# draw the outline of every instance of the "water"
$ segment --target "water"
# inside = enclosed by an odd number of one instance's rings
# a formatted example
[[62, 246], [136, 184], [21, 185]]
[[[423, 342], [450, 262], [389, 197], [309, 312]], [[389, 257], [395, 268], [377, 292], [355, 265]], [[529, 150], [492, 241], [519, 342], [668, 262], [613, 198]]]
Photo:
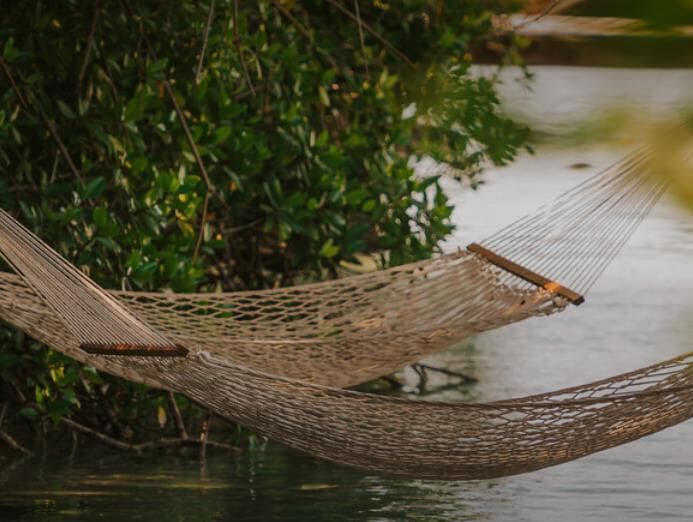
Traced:
[[[139, 458], [98, 448], [79, 448], [75, 455], [54, 455], [17, 463], [14, 467], [0, 471], [0, 520], [71, 520], [75, 519], [130, 520], [403, 520], [577, 521], [582, 520], [690, 520], [693, 516], [693, 422], [688, 422], [642, 440], [567, 464], [521, 476], [478, 482], [440, 482], [384, 478], [315, 460], [272, 443], [244, 452], [239, 458], [212, 452], [204, 464], [193, 458], [153, 456]], [[444, 389], [426, 398], [434, 400], [492, 399], [550, 390], [612, 375], [692, 350], [693, 328], [693, 220], [668, 199], [661, 202], [589, 294], [587, 304], [554, 317], [530, 320], [482, 335], [460, 347], [430, 358], [429, 362], [475, 374], [481, 381], [469, 390]], [[638, 113], [658, 116], [677, 110], [693, 87], [693, 71], [625, 70], [538, 67], [534, 93], [525, 92], [509, 78], [501, 90], [508, 107], [544, 131], [556, 131], [627, 100]], [[482, 237], [610, 163], [628, 150], [629, 140], [625, 137], [617, 148], [548, 146], [506, 168], [489, 171], [484, 188], [476, 193], [451, 185], [448, 190], [459, 207], [454, 217], [460, 226], [445, 247], [450, 250]], [[411, 370], [402, 373], [413, 391], [415, 380]], [[431, 376], [433, 384], [442, 384], [442, 376]]]

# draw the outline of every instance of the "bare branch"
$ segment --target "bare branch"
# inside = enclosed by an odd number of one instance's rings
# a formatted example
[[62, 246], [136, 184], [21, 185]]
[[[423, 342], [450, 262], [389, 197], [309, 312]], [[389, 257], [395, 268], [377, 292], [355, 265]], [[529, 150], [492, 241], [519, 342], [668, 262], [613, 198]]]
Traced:
[[[39, 114], [69, 165], [70, 169], [78, 180], [82, 181], [83, 179], [67, 150], [66, 146], [60, 137], [54, 124], [40, 106], [36, 106]], [[21, 105], [26, 112], [31, 112], [29, 104], [19, 88], [10, 69], [9, 65], [0, 55], [0, 66], [8, 79], [19, 100]]]
[[[309, 30], [284, 6], [277, 0], [272, 0], [273, 4], [278, 11], [287, 18], [292, 25], [307, 38], [310, 43], [315, 49], [318, 54], [318, 57], [324, 58], [328, 62], [329, 66], [339, 70], [339, 65], [327, 51], [316, 46], [313, 36]], [[244, 96], [248, 93], [243, 93], [235, 98], [236, 101], [240, 96]]]
[[212, 185], [205, 166], [191, 132], [187, 122], [187, 120], [180, 106], [177, 101], [170, 83], [167, 79], [164, 79], [162, 83], [166, 92], [174, 107], [174, 109], [179, 119], [185, 135], [194, 157], [196, 163], [203, 179], [208, 188], [211, 189]]
[[360, 43], [363, 56], [366, 73], [370, 79], [370, 73], [365, 48], [365, 43], [360, 12], [359, 4], [359, 0], [354, 0], [355, 11], [355, 15], [356, 15], [359, 34]]
[[431, 371], [443, 374], [444, 375], [457, 378], [461, 380], [461, 384], [474, 383], [478, 382], [478, 379], [472, 376], [459, 372], [453, 371], [443, 367], [438, 367], [420, 363], [415, 363], [417, 364], [412, 365], [418, 374], [418, 369]]
[[377, 31], [350, 11], [336, 0], [325, 0], [331, 5], [335, 7], [358, 24], [358, 23], [362, 24], [363, 28], [389, 49], [394, 54], [409, 65], [414, 66], [413, 62], [403, 53], [387, 40], [380, 35]]
[[94, 10], [92, 21], [87, 43], [85, 54], [78, 77], [77, 93], [79, 98], [79, 96], [82, 90], [82, 86], [91, 54], [92, 47], [94, 46], [94, 38], [97, 25], [101, 10], [101, 4], [100, 0], [96, 0]]
[[32, 456], [34, 454], [32, 452], [21, 445], [12, 437], [5, 431], [1, 429], [5, 419], [7, 413], [8, 407], [8, 403], [4, 402], [2, 408], [0, 412], [0, 439], [13, 449], [28, 456]]
[[290, 11], [277, 0], [273, 0], [273, 5], [306, 37], [309, 41], [313, 42], [313, 38], [311, 34], [306, 27], [301, 24], [292, 14]]
[[20, 103], [23, 108], [28, 111], [29, 109], [28, 104], [15, 81], [8, 64], [1, 55], [0, 57], [0, 66], [2, 66], [4, 72], [17, 96]]
[[[185, 447], [195, 447], [200, 446], [201, 441], [193, 438], [186, 439], [170, 438], [164, 438], [156, 440], [133, 445], [134, 450], [140, 453], [147, 450], [168, 448]], [[241, 448], [228, 444], [207, 440], [206, 445], [211, 448], [219, 449], [236, 453], [242, 452]]]
[[213, 16], [214, 10], [215, 0], [211, 0], [209, 8], [208, 16], [203, 39], [203, 44], [200, 53], [196, 70], [195, 81], [196, 84], [199, 83], [203, 65], [209, 37]]
[[101, 442], [112, 447], [123, 450], [132, 450], [136, 451], [134, 445], [120, 441], [103, 433], [97, 431], [67, 418], [64, 417], [60, 419], [62, 423], [73, 430], [92, 436]]
[[0, 439], [13, 449], [28, 456], [32, 456], [33, 454], [32, 452], [20, 444], [6, 432], [4, 430], [0, 430]]
[[194, 264], [199, 256], [204, 237], [208, 214], [208, 210], [210, 195], [210, 190], [207, 190], [204, 197], [203, 206], [198, 235], [192, 259], [192, 261]]
[[234, 0], [233, 21], [233, 42], [236, 48], [239, 60], [241, 64], [247, 84], [253, 96], [256, 96], [256, 92], [252, 82], [250, 76], [247, 66], [243, 58], [242, 49], [240, 43], [240, 38], [238, 32], [238, 0]]
[[547, 5], [538, 13], [530, 17], [528, 17], [521, 23], [517, 25], [512, 27], [512, 30], [515, 31], [519, 30], [528, 25], [536, 22], [548, 15], [557, 7], [561, 4], [563, 0], [554, 0]]
[[206, 448], [209, 441], [209, 430], [212, 412], [208, 410], [206, 416], [204, 420], [201, 428], [200, 439], [200, 458], [205, 460], [206, 454]]
[[[173, 89], [169, 80], [165, 78], [162, 82], [163, 87], [173, 106], [184, 132], [187, 141], [193, 154], [196, 163], [201, 176], [206, 186], [205, 201], [201, 218], [200, 229], [202, 232], [206, 224], [209, 195], [215, 193], [214, 188], [191, 132], [186, 117], [175, 96]], [[149, 54], [152, 58], [156, 59], [156, 53], [147, 36], [143, 32], [141, 27], [139, 27], [140, 36], [146, 47]], [[120, 1], [129, 17], [134, 20], [134, 14], [127, 0]], [[193, 259], [196, 260], [199, 250], [197, 244], [201, 244], [200, 235], [198, 238]], [[220, 201], [225, 204], [222, 198], [218, 196]]]
[[[191, 438], [165, 438], [134, 444], [124, 442], [67, 418], [61, 418], [61, 422], [75, 431], [89, 435], [95, 438], [101, 442], [117, 449], [128, 451], [133, 451], [139, 454], [147, 450], [168, 448], [185, 447], [194, 447], [201, 446], [202, 440]], [[227, 444], [207, 440], [205, 444], [210, 447], [220, 449], [237, 453], [242, 451], [240, 448]]]
[[167, 395], [169, 404], [179, 436], [182, 439], [188, 439], [189, 437], [179, 408], [176, 401], [174, 393], [168, 390]]
[[193, 138], [184, 114], [177, 101], [169, 81], [164, 79], [164, 87], [171, 101], [178, 116], [190, 147], [206, 187], [198, 237], [193, 256], [193, 262], [197, 260], [201, 246], [208, 215], [209, 197], [213, 190], [213, 186], [209, 177], [207, 171], [196, 144]]

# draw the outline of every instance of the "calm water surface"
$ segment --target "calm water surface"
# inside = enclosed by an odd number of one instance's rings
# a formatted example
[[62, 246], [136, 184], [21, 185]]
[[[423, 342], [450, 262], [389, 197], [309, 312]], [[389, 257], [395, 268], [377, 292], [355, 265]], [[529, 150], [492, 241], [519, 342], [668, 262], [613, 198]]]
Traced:
[[[270, 443], [235, 458], [213, 453], [203, 465], [194, 458], [137, 458], [96, 448], [81, 450], [74, 455], [31, 459], [0, 471], [0, 520], [271, 520], [403, 520], [575, 521], [582, 520], [693, 520], [693, 422], [688, 422], [647, 438], [581, 460], [526, 475], [490, 481], [465, 482], [433, 482], [380, 477], [321, 462]], [[431, 400], [494, 399], [550, 390], [612, 375], [693, 350], [693, 220], [667, 199], [661, 202], [589, 294], [587, 304], [551, 318], [534, 319], [485, 334], [457, 348], [430, 358], [430, 362], [472, 373], [480, 383], [464, 390], [443, 388], [425, 398]], [[501, 91], [508, 107], [545, 131], [564, 129], [615, 104], [629, 103], [640, 113], [659, 116], [676, 110], [693, 90], [693, 71], [625, 70], [537, 67], [533, 94], [526, 92], [509, 76]], [[484, 188], [477, 193], [449, 186], [450, 195], [459, 206], [455, 218], [460, 226], [446, 246], [449, 251], [484, 236], [620, 157], [632, 145], [625, 136], [620, 148], [542, 146], [537, 155], [524, 157], [509, 167], [489, 172]], [[401, 373], [415, 394], [415, 378], [410, 369]], [[432, 376], [433, 384], [444, 384], [439, 376]]]

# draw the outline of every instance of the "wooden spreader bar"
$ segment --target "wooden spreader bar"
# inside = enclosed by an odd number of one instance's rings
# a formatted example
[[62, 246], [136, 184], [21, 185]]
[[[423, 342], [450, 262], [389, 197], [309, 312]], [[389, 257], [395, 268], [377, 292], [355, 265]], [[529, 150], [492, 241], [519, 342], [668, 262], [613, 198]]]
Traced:
[[135, 356], [153, 356], [176, 357], [184, 357], [188, 355], [188, 350], [182, 346], [173, 344], [169, 345], [155, 345], [124, 343], [81, 343], [80, 348], [87, 353], [95, 355], [112, 355]]
[[585, 300], [584, 296], [559, 284], [508, 259], [495, 253], [476, 243], [473, 243], [467, 246], [467, 250], [481, 256], [491, 263], [501, 268], [526, 281], [553, 293], [560, 295], [568, 300], [576, 306], [582, 304]]

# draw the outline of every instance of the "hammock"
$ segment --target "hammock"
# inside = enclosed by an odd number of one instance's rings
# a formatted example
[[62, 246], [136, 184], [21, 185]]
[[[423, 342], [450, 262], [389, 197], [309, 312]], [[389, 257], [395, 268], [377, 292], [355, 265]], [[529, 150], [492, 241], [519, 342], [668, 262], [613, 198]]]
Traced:
[[[0, 294], [1, 317], [43, 342], [98, 369], [139, 382], [183, 393], [220, 415], [312, 455], [374, 471], [425, 478], [456, 479], [489, 478], [525, 472], [571, 460], [642, 437], [689, 418], [693, 412], [693, 353], [602, 381], [545, 394], [486, 404], [435, 404], [387, 398], [308, 383], [242, 365], [224, 356], [235, 352], [201, 342], [207, 328], [214, 328], [205, 315], [192, 315], [189, 326], [199, 319], [194, 335], [187, 335], [181, 321], [173, 328], [165, 319], [181, 316], [161, 314], [161, 329], [149, 324], [149, 317], [95, 284], [7, 214], [0, 211], [0, 252], [20, 275], [24, 286], [15, 278], [3, 278], [8, 291]], [[636, 155], [617, 168], [618, 175], [592, 179], [537, 214], [505, 229], [470, 252], [387, 272], [389, 296], [405, 295], [398, 303], [375, 301], [390, 332], [397, 321], [386, 315], [398, 304], [409, 304], [410, 295], [427, 297], [434, 285], [417, 294], [424, 283], [441, 281], [443, 320], [425, 331], [436, 332], [440, 324], [454, 324], [465, 302], [446, 267], [474, 266], [480, 276], [479, 285], [492, 284], [489, 301], [499, 289], [528, 302], [536, 294], [558, 306], [569, 300], [576, 303], [664, 190], [663, 184], [645, 185], [641, 160]], [[376, 286], [370, 291], [378, 296], [377, 275], [314, 286], [306, 294], [326, 296], [328, 287], [341, 290], [325, 302], [335, 303], [350, 291], [359, 291], [364, 280]], [[438, 314], [415, 302], [411, 305], [432, 321]], [[260, 357], [283, 356], [282, 351], [271, 347]], [[596, 199], [587, 195], [606, 188], [611, 195]], [[376, 353], [384, 336], [373, 338], [370, 347]], [[291, 332], [291, 320], [279, 322], [280, 330]], [[576, 243], [591, 245], [588, 258]], [[524, 244], [513, 261], [516, 240]], [[409, 320], [419, 326], [418, 318], [409, 311]], [[573, 235], [574, 241], [566, 241], [562, 234]], [[353, 302], [346, 301], [333, 306], [350, 306]], [[362, 295], [371, 296], [368, 286]], [[259, 322], [248, 331], [257, 331]]]
[[[135, 317], [107, 293], [63, 261], [66, 273], [59, 279], [52, 279], [49, 274], [60, 258], [27, 230], [13, 229], [12, 241], [2, 240], [2, 254], [23, 267], [22, 275], [45, 297], [33, 304], [33, 314], [26, 313], [23, 294], [13, 301], [5, 293], [0, 305], [1, 316], [37, 339], [100, 370], [140, 382], [183, 393], [222, 416], [314, 456], [376, 472], [435, 479], [483, 479], [526, 472], [565, 462], [645, 436], [693, 416], [693, 353], [645, 368], [585, 385], [517, 399], [481, 404], [445, 404], [407, 401], [309, 384], [238, 365], [196, 348], [193, 342], [185, 345], [191, 351], [184, 357], [147, 355], [119, 356], [90, 355], [83, 349], [85, 343], [125, 345], [135, 341], [148, 348], [174, 346], [173, 342]], [[8, 219], [4, 218], [1, 237], [8, 238]], [[72, 307], [64, 308], [68, 293]]]
[[[470, 335], [534, 316], [547, 315], [564, 309], [568, 303], [580, 304], [589, 289], [666, 188], [664, 181], [650, 181], [649, 152], [644, 148], [576, 186], [539, 211], [521, 219], [478, 244], [472, 244], [467, 249], [430, 260], [340, 280], [262, 291], [204, 294], [117, 292], [109, 293], [110, 311], [121, 306], [154, 330], [161, 332], [171, 341], [147, 344], [136, 330], [117, 350], [110, 339], [102, 343], [106, 333], [99, 322], [81, 348], [99, 354], [184, 355], [183, 346], [207, 351], [215, 357], [277, 375], [340, 388], [371, 380], [453, 345]], [[43, 275], [55, 280], [71, 279], [86, 281], [83, 276], [70, 275], [72, 268], [60, 258], [41, 272], [26, 257], [29, 248], [35, 248], [40, 258], [47, 249], [26, 235], [17, 223], [2, 213], [3, 253], [31, 285], [13, 274], [0, 274], [0, 294], [9, 293], [9, 303], [19, 296], [28, 310], [47, 299], [55, 316], [66, 322], [64, 308], [71, 308], [77, 294], [61, 304], [37, 286]]]

